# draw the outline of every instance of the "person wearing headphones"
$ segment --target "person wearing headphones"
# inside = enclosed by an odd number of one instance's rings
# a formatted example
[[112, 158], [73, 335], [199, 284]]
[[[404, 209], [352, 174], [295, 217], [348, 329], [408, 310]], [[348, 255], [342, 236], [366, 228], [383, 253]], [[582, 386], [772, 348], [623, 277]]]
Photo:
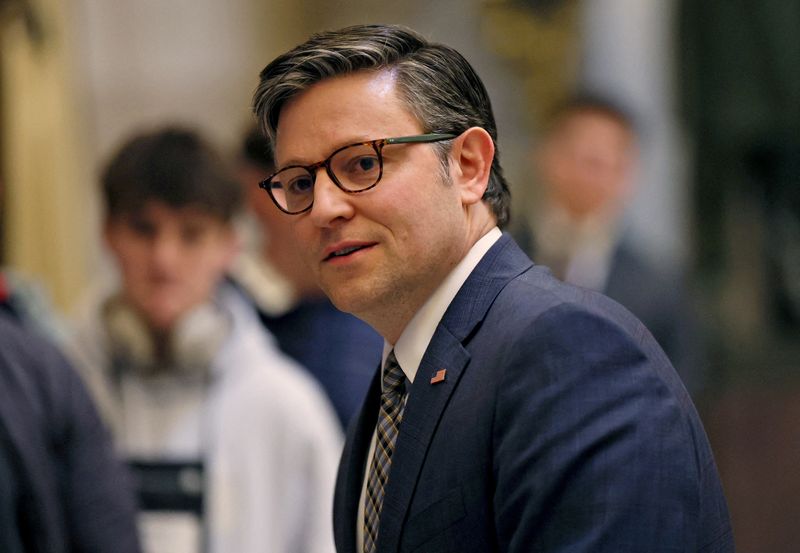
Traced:
[[331, 506], [336, 467], [341, 448], [341, 434], [333, 411], [317, 383], [278, 349], [272, 336], [265, 332], [249, 302], [224, 277], [238, 249], [233, 220], [241, 205], [241, 186], [196, 132], [179, 128], [166, 128], [134, 137], [123, 146], [106, 167], [101, 180], [105, 208], [104, 239], [120, 272], [120, 285], [85, 305], [74, 336], [73, 352], [114, 435], [117, 448], [131, 468], [138, 484], [141, 540], [147, 553], [274, 551], [280, 553], [332, 552]]

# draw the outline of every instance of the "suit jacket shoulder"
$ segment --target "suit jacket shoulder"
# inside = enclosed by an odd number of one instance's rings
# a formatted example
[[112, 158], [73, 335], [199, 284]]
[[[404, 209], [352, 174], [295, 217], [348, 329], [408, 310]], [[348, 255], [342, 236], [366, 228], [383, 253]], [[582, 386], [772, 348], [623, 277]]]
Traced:
[[[599, 294], [559, 283], [544, 268], [536, 266], [505, 236], [483, 258], [448, 309], [425, 353], [410, 393], [394, 454], [379, 532], [378, 551], [501, 551], [505, 552], [730, 551], [732, 547], [728, 517], [713, 458], [697, 414], [667, 358], [644, 327], [622, 307]], [[375, 424], [369, 401], [362, 428], [354, 430], [348, 444], [362, 442]], [[344, 467], [339, 487], [362, 484]], [[363, 457], [348, 445], [343, 460], [349, 464]], [[430, 376], [445, 368], [446, 381], [431, 385]]]

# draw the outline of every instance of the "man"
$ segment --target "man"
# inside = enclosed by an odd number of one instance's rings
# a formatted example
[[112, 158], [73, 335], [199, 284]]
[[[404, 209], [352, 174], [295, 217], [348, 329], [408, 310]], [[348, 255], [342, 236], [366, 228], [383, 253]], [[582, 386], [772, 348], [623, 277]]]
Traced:
[[256, 115], [275, 145], [277, 173], [261, 183], [280, 209], [291, 215], [301, 254], [334, 304], [370, 323], [385, 338], [385, 358], [356, 423], [350, 427], [340, 467], [334, 511], [334, 530], [339, 553], [414, 551], [434, 552], [731, 551], [732, 545], [727, 510], [709, 445], [692, 404], [664, 354], [641, 324], [621, 307], [598, 294], [559, 283], [544, 267], [535, 266], [499, 228], [508, 222], [509, 196], [495, 148], [496, 132], [488, 96], [479, 78], [460, 54], [401, 27], [367, 25], [321, 34], [275, 59], [263, 70], [254, 101]]
[[74, 347], [97, 399], [112, 428], [118, 448], [134, 469], [138, 478], [144, 548], [149, 553], [162, 552], [329, 552], [334, 549], [329, 519], [341, 435], [332, 411], [319, 387], [296, 364], [279, 352], [271, 337], [265, 333], [249, 303], [234, 288], [224, 283], [224, 274], [237, 250], [232, 221], [241, 201], [241, 187], [196, 132], [178, 128], [166, 128], [136, 136], [126, 143], [107, 165], [102, 180], [106, 212], [104, 237], [120, 270], [121, 284], [86, 307]]
[[80, 378], [57, 349], [34, 331], [25, 328], [10, 313], [0, 312], [0, 551], [7, 553], [108, 553], [138, 553], [139, 547], [135, 524], [133, 497], [129, 479], [115, 457], [108, 432], [104, 427]]
[[598, 95], [582, 94], [569, 99], [552, 114], [534, 152], [537, 192], [535, 208], [517, 224], [515, 235], [522, 249], [539, 262], [549, 267], [555, 276], [570, 283], [599, 291], [622, 304], [642, 321], [661, 345], [691, 392], [700, 392], [704, 382], [699, 359], [698, 330], [677, 270], [668, 273], [658, 268], [631, 242], [622, 225], [623, 211], [634, 191], [638, 136], [631, 115], [611, 100]]
[[240, 179], [245, 185], [245, 197], [256, 228], [256, 245], [249, 248], [237, 261], [231, 276], [255, 299], [261, 322], [274, 335], [283, 351], [304, 366], [323, 385], [344, 429], [359, 410], [376, 365], [381, 356], [382, 338], [363, 321], [336, 309], [320, 289], [313, 274], [307, 269], [297, 253], [297, 246], [292, 237], [290, 221], [266, 199], [256, 184], [274, 172], [270, 144], [255, 127], [245, 136], [239, 168]]

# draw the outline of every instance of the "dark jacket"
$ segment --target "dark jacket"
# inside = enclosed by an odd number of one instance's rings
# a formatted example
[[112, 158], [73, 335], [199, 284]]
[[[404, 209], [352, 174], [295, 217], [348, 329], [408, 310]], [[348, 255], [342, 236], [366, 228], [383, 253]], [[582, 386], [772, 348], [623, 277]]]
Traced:
[[60, 353], [43, 339], [23, 330], [8, 315], [0, 314], [0, 428], [5, 457], [10, 460], [18, 477], [17, 488], [22, 489], [24, 517], [29, 527], [29, 551], [45, 553], [135, 553], [139, 551], [135, 522], [134, 506], [127, 475], [115, 459], [110, 440], [80, 379]]
[[[486, 254], [452, 301], [425, 352], [407, 400], [386, 487], [377, 545], [377, 552], [627, 553], [730, 552], [733, 546], [729, 516], [711, 450], [696, 411], [672, 366], [649, 332], [628, 311], [602, 295], [560, 283], [545, 268], [535, 266], [507, 235], [503, 237]], [[333, 517], [338, 553], [355, 553], [356, 513], [363, 480], [365, 459], [378, 413], [380, 383], [376, 377], [358, 419], [350, 428], [338, 480]], [[445, 368], [445, 381], [431, 383], [431, 377]]]

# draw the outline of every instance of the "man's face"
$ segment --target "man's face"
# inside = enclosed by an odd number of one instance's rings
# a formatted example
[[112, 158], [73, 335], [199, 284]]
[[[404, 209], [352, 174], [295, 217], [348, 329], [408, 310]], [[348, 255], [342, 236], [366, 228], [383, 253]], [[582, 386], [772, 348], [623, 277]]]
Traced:
[[123, 294], [154, 330], [163, 331], [169, 330], [181, 316], [210, 298], [215, 287], [222, 277], [236, 250], [236, 240], [230, 226], [198, 208], [190, 207], [175, 209], [157, 201], [151, 201], [138, 213], [117, 216], [107, 222], [105, 231], [107, 240], [120, 269], [123, 282]]
[[627, 196], [634, 152], [632, 134], [618, 122], [601, 113], [581, 112], [568, 116], [546, 141], [539, 162], [544, 184], [555, 201], [570, 212], [579, 217], [616, 210]]
[[298, 252], [299, 250], [292, 228], [292, 220], [274, 206], [271, 200], [257, 184], [274, 172], [245, 161], [239, 168], [239, 176], [245, 187], [245, 194], [248, 206], [258, 225], [261, 233], [259, 254], [267, 261], [285, 278], [292, 284], [295, 293], [304, 298], [315, 298], [321, 294], [315, 276], [311, 274]]
[[[293, 229], [300, 245], [300, 251], [325, 292], [340, 309], [359, 315], [391, 339], [374, 321], [394, 315], [400, 320], [415, 312], [469, 249], [466, 217], [458, 189], [443, 178], [441, 163], [433, 146], [429, 144], [387, 145], [383, 151], [383, 175], [377, 186], [365, 192], [348, 194], [337, 188], [323, 168], [317, 172], [313, 209], [292, 217]], [[423, 128], [396, 96], [394, 75], [384, 72], [365, 72], [329, 79], [316, 84], [286, 104], [281, 111], [276, 140], [276, 160], [279, 168], [292, 164], [311, 164], [327, 158], [336, 148], [359, 141], [422, 134]]]
[[244, 188], [248, 206], [263, 230], [267, 237], [277, 237], [282, 240], [292, 233], [288, 230], [289, 222], [279, 210], [275, 209], [274, 205], [257, 184], [272, 174], [273, 170], [267, 170], [248, 161], [241, 164], [239, 168], [239, 176]]

